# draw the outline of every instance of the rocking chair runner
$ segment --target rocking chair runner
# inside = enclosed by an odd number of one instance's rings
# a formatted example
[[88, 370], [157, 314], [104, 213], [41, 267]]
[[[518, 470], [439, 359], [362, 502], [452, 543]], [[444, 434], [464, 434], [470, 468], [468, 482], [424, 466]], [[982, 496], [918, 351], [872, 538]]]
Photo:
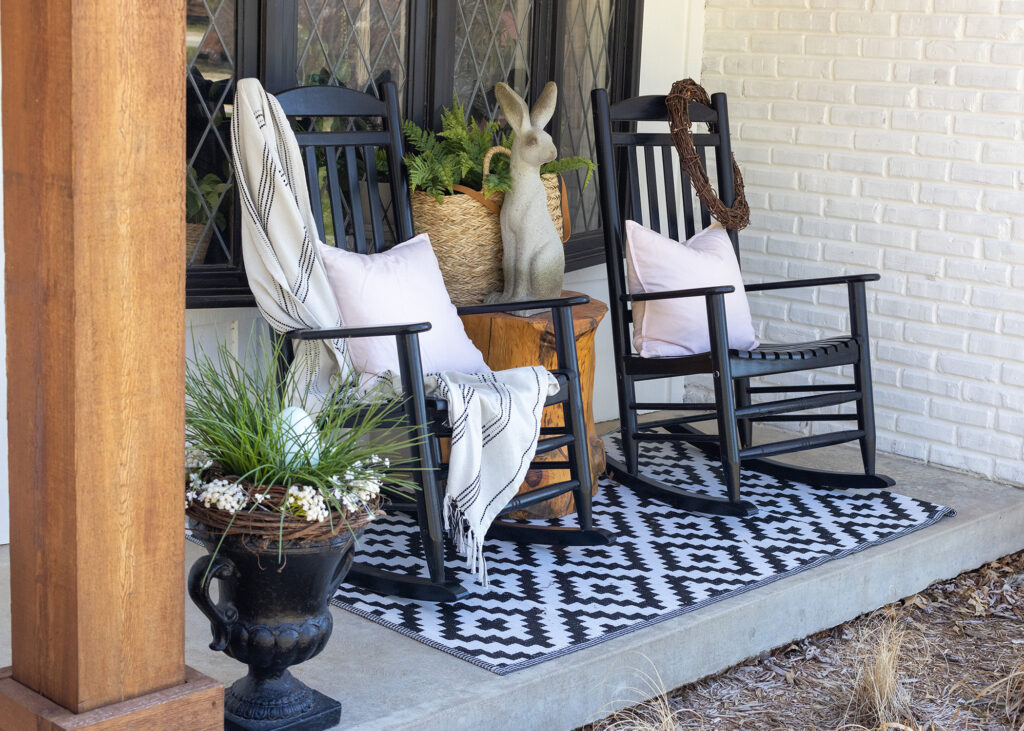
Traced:
[[[687, 510], [742, 517], [756, 512], [754, 505], [741, 499], [740, 466], [821, 487], [852, 488], [885, 488], [895, 483], [889, 478], [875, 473], [875, 434], [868, 341], [865, 283], [880, 279], [877, 273], [745, 285], [746, 293], [830, 285], [847, 286], [852, 333], [847, 336], [794, 344], [763, 344], [752, 350], [729, 349], [724, 298], [733, 285], [641, 294], [627, 294], [623, 261], [625, 253], [624, 220], [643, 218], [641, 186], [645, 186], [649, 225], [674, 239], [693, 237], [696, 227], [693, 192], [685, 173], [680, 170], [681, 207], [679, 211], [673, 169], [678, 169], [670, 133], [635, 132], [637, 122], [666, 122], [669, 117], [664, 96], [636, 97], [610, 106], [605, 89], [594, 89], [592, 97], [617, 376], [623, 461], [607, 460], [617, 479]], [[706, 300], [711, 352], [675, 357], [645, 358], [635, 354], [631, 346], [632, 303], [697, 296]], [[639, 473], [638, 450], [641, 442], [691, 442], [721, 458], [728, 497], [714, 497], [667, 486]], [[692, 135], [700, 158], [706, 168], [709, 149], [714, 153], [720, 198], [727, 208], [734, 202], [734, 184], [725, 94], [712, 94], [710, 107], [691, 101], [688, 111], [691, 121], [709, 123], [709, 133]], [[636, 382], [704, 373], [714, 375], [714, 403], [647, 403], [636, 400]], [[859, 440], [865, 475], [798, 468], [765, 458], [770, 456], [842, 443]], [[855, 420], [856, 428], [756, 445], [752, 443], [753, 422]], [[853, 365], [853, 383], [840, 385], [750, 386], [751, 377], [845, 365]], [[639, 410], [683, 410], [683, 415], [640, 424], [636, 416]], [[856, 414], [797, 414], [793, 412], [855, 402]], [[753, 394], [819, 392], [815, 394], [753, 404]], [[693, 423], [717, 420], [718, 435], [701, 433]], [[712, 223], [706, 206], [698, 206], [703, 229]], [[727, 232], [739, 261], [737, 231]]]
[[[312, 209], [320, 240], [363, 254], [383, 251], [414, 236], [404, 164], [396, 87], [390, 82], [382, 84], [382, 98], [338, 87], [300, 87], [276, 95], [285, 113], [297, 128], [296, 139], [303, 158]], [[447, 470], [441, 459], [440, 439], [452, 433], [446, 422], [446, 401], [425, 396], [417, 333], [431, 329], [429, 322], [359, 328], [291, 330], [285, 334], [291, 340], [325, 340], [393, 335], [397, 340], [404, 400], [395, 409], [397, 423], [407, 424], [424, 439], [412, 454], [417, 466], [413, 473], [421, 487], [412, 503], [391, 505], [388, 510], [409, 512], [417, 517], [429, 578], [384, 571], [356, 562], [346, 581], [385, 593], [432, 601], [452, 601], [469, 593], [446, 572], [444, 557], [443, 486]], [[572, 491], [580, 528], [539, 527], [495, 520], [487, 537], [553, 545], [604, 545], [614, 540], [607, 532], [593, 528], [591, 516], [591, 481], [571, 307], [589, 300], [578, 296], [536, 302], [460, 307], [460, 315], [533, 308], [551, 310], [553, 318], [559, 392], [546, 400], [546, 405], [561, 404], [565, 427], [542, 428], [537, 454], [568, 446], [566, 462], [534, 462], [532, 469], [570, 469], [570, 479], [515, 496], [498, 517]], [[341, 119], [345, 131], [321, 131], [315, 120]], [[388, 173], [378, 173], [377, 151], [384, 151]], [[385, 174], [391, 203], [381, 197]], [[329, 214], [329, 231], [325, 232], [325, 214]]]

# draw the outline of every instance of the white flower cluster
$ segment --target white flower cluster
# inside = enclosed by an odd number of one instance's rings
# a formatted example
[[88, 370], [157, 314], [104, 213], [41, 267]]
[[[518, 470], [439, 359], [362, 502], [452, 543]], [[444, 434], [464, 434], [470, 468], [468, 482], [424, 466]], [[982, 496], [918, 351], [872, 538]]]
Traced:
[[194, 499], [200, 501], [207, 508], [214, 508], [234, 514], [246, 506], [247, 495], [244, 489], [236, 483], [223, 479], [217, 479], [207, 483], [193, 484], [192, 488], [186, 492], [187, 501]]
[[382, 472], [390, 467], [390, 459], [373, 455], [365, 462], [359, 460], [355, 461], [350, 468], [341, 475], [331, 476], [330, 481], [335, 485], [331, 494], [337, 502], [350, 512], [356, 512], [364, 509], [371, 513], [373, 512], [371, 502], [375, 502], [380, 493], [382, 482]]
[[213, 462], [204, 452], [193, 448], [185, 448], [185, 465], [188, 488], [186, 492], [186, 509], [192, 500], [197, 498], [204, 486], [202, 475], [205, 470], [212, 466]]
[[194, 448], [188, 447], [185, 451], [185, 462], [186, 472], [202, 472], [212, 466], [213, 462], [206, 453]]
[[288, 488], [287, 497], [284, 507], [285, 510], [300, 517], [305, 517], [308, 522], [322, 522], [328, 519], [329, 511], [325, 499], [316, 488], [311, 486], [292, 486]]

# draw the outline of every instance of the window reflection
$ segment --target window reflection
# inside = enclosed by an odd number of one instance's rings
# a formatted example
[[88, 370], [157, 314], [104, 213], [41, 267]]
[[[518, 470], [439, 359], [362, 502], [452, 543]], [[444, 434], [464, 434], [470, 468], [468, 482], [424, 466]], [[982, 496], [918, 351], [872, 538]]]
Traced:
[[402, 100], [406, 79], [406, 51], [408, 39], [408, 10], [406, 0], [298, 0], [298, 33], [296, 79], [299, 85], [339, 85], [375, 94], [380, 84], [388, 80], [395, 81]]
[[530, 0], [473, 0], [456, 3], [456, 47], [454, 87], [456, 98], [466, 109], [468, 115], [476, 119], [495, 119], [501, 114], [492, 89], [499, 82], [506, 82], [521, 95], [527, 98], [530, 81], [529, 63], [534, 3]]

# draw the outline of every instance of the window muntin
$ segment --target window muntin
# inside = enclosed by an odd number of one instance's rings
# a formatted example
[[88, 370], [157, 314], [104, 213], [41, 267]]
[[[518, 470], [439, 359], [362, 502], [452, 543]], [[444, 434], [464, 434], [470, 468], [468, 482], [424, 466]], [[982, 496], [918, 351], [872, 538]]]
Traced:
[[376, 93], [378, 86], [388, 80], [394, 81], [402, 99], [407, 81], [408, 3], [404, 0], [298, 0], [296, 81], [298, 85], [315, 85], [338, 84], [361, 91]]
[[235, 75], [236, 13], [237, 0], [189, 0], [187, 5], [186, 146], [187, 163], [186, 184], [186, 236], [189, 267], [232, 262], [231, 225], [234, 203], [234, 180], [230, 154], [230, 119]]
[[467, 115], [478, 120], [494, 120], [501, 114], [493, 92], [494, 86], [500, 82], [506, 83], [521, 95], [528, 96], [531, 81], [530, 72], [531, 42], [533, 34], [534, 4], [531, 0], [472, 0], [456, 4], [454, 88], [455, 97], [466, 109]]
[[[592, 160], [596, 160], [590, 93], [593, 88], [608, 88], [611, 83], [611, 50], [609, 42], [610, 31], [615, 5], [615, 0], [566, 0], [565, 55], [559, 92], [560, 116], [559, 153], [561, 157], [581, 156]], [[573, 231], [580, 232], [598, 230], [601, 226], [598, 194], [594, 179], [584, 188], [585, 173], [573, 173], [565, 176]]]

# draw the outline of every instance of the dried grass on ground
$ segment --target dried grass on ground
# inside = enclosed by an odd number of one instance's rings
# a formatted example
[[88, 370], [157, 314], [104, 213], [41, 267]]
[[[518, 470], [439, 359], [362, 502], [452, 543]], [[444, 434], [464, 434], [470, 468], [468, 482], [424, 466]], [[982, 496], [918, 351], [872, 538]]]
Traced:
[[884, 729], [991, 731], [1024, 731], [1024, 551], [929, 587], [925, 591], [834, 628], [775, 650], [590, 726], [588, 731], [673, 731], [677, 729], [735, 730]]

